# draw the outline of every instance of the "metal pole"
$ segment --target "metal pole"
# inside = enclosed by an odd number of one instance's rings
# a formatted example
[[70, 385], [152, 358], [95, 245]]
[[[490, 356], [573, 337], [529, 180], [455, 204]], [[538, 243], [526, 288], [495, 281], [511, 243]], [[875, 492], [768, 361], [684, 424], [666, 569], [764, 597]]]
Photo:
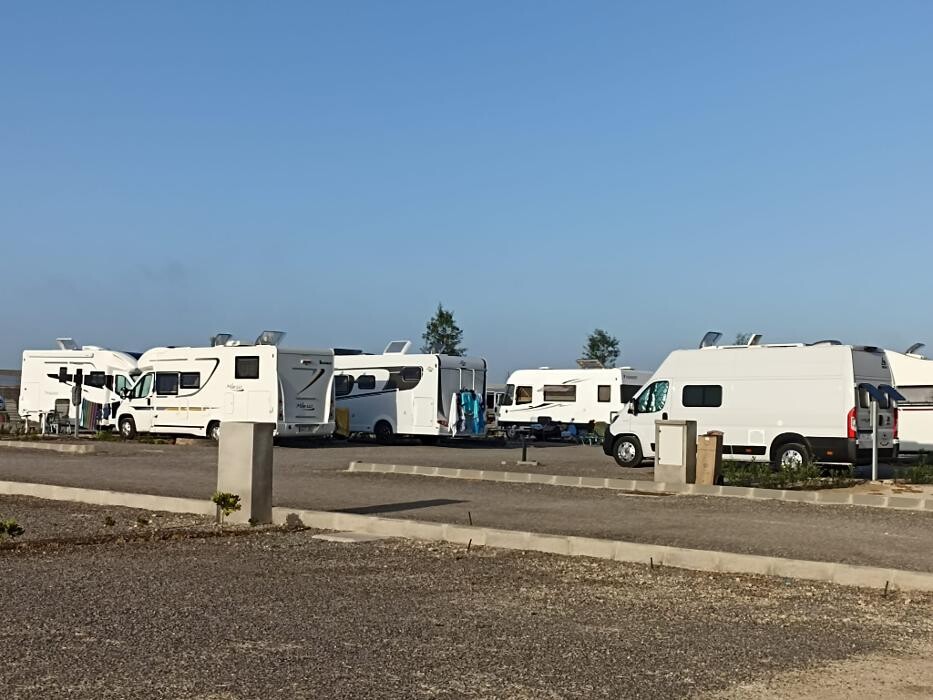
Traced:
[[872, 436], [872, 481], [878, 481], [878, 403], [873, 397], [871, 400], [871, 414]]
[[527, 453], [526, 436], [523, 431], [521, 435], [522, 445], [522, 461], [525, 462], [527, 461]]

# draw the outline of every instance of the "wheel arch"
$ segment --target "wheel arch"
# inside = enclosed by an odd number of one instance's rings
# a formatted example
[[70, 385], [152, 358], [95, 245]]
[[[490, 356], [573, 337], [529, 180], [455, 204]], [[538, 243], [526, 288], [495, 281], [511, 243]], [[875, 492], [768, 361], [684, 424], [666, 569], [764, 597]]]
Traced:
[[791, 443], [797, 443], [801, 444], [807, 448], [812, 456], [813, 450], [809, 440], [800, 434], [791, 432], [786, 432], [775, 437], [771, 444], [769, 452], [769, 456], [771, 460], [776, 459], [778, 450], [784, 445]]

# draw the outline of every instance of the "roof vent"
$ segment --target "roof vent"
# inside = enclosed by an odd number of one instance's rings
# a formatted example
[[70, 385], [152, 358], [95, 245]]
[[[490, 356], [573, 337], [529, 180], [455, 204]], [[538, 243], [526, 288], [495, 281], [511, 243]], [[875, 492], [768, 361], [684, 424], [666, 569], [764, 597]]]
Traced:
[[408, 354], [412, 344], [410, 340], [395, 340], [389, 342], [385, 348], [383, 354]]
[[604, 368], [604, 364], [600, 360], [592, 358], [582, 358], [577, 360], [578, 366], [582, 369], [600, 369]]
[[906, 350], [905, 354], [912, 355], [920, 355], [920, 350], [925, 347], [924, 343], [919, 342], [913, 344]]
[[721, 332], [712, 331], [708, 331], [703, 337], [698, 347], [698, 348], [702, 349], [703, 348], [715, 346], [716, 344], [722, 336]]
[[748, 337], [746, 342], [746, 346], [752, 346], [759, 345], [763, 335], [759, 333], [751, 333]]
[[75, 341], [72, 338], [69, 337], [65, 338], [57, 338], [56, 341], [60, 350], [78, 350], [79, 348]]
[[232, 334], [226, 333], [219, 333], [211, 337], [210, 342], [210, 347], [224, 346], [229, 341], [232, 339]]
[[833, 339], [824, 339], [807, 344], [813, 346], [826, 345], [837, 346], [842, 345], [841, 341]]
[[285, 332], [279, 331], [263, 331], [257, 338], [255, 342], [256, 345], [263, 345], [278, 346], [286, 334]]

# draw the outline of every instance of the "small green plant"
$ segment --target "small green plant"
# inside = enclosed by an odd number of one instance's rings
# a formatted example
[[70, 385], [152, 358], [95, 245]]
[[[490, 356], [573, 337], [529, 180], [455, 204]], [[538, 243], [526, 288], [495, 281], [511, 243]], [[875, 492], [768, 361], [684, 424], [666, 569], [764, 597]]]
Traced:
[[24, 534], [25, 529], [19, 525], [15, 519], [10, 518], [6, 519], [0, 520], [0, 537], [5, 536], [14, 539]]
[[933, 484], [933, 466], [919, 464], [909, 467], [904, 474], [904, 482], [910, 484], [916, 484], [920, 485], [927, 484]]
[[116, 522], [114, 518], [108, 515], [104, 518], [104, 523], [106, 527], [112, 527], [116, 525]]
[[213, 494], [211, 501], [217, 506], [218, 518], [218, 523], [223, 523], [226, 518], [232, 513], [241, 509], [240, 499], [240, 495], [218, 491]]
[[138, 526], [147, 526], [150, 524], [150, 520], [144, 515], [138, 515], [136, 521]]
[[101, 430], [95, 434], [95, 439], [99, 441], [103, 441], [107, 442], [119, 440], [119, 437], [111, 431]]

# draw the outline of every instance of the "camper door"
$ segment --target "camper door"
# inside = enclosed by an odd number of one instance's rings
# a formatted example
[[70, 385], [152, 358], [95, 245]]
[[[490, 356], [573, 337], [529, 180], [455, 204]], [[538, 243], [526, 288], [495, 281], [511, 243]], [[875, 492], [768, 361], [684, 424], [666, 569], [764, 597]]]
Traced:
[[141, 376], [133, 388], [127, 400], [123, 405], [123, 409], [128, 411], [133, 418], [138, 432], [149, 432], [152, 428], [154, 411], [153, 398], [154, 372], [147, 372]]

